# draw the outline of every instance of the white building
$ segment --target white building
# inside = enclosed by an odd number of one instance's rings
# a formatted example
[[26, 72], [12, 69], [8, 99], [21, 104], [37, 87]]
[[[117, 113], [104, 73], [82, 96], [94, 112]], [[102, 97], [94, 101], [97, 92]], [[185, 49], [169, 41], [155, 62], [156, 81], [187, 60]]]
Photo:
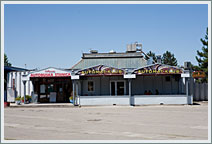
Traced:
[[[7, 101], [10, 102], [14, 102], [16, 97], [20, 97], [18, 96], [24, 97], [24, 86], [23, 79], [24, 75], [28, 75], [31, 71], [27, 71], [29, 70], [25, 71], [14, 71], [7, 73]], [[26, 84], [26, 95], [32, 95], [33, 90], [33, 86], [31, 81], [27, 81]]]

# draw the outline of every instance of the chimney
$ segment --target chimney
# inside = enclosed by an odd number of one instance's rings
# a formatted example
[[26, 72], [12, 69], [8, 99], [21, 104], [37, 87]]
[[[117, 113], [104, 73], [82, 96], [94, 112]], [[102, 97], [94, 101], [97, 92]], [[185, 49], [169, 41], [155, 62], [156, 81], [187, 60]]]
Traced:
[[190, 70], [191, 68], [191, 62], [184, 62], [184, 69], [186, 70]]

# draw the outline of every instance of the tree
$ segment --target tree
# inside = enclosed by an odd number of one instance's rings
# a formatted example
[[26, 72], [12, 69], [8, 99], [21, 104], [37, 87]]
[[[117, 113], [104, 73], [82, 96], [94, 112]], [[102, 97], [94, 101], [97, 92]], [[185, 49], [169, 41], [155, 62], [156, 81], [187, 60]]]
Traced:
[[6, 54], [4, 54], [4, 66], [12, 66], [12, 64], [10, 63]]
[[173, 66], [177, 66], [177, 61], [175, 57], [174, 58], [174, 54], [170, 53], [172, 52], [167, 51], [163, 54], [162, 59], [162, 64], [165, 64]]
[[205, 72], [206, 76], [205, 78], [201, 79], [201, 82], [207, 82], [208, 80], [208, 27], [206, 31], [205, 39], [202, 39], [201, 37], [200, 41], [201, 41], [203, 45], [202, 47], [202, 51], [201, 53], [198, 49], [197, 52], [197, 54], [196, 59], [198, 63], [198, 67], [195, 68], [198, 69], [204, 72]]
[[156, 54], [150, 51], [145, 55], [145, 60], [146, 58], [146, 60], [150, 59], [146, 56], [147, 54], [148, 56], [153, 58], [154, 61], [157, 61], [157, 59], [155, 55]]

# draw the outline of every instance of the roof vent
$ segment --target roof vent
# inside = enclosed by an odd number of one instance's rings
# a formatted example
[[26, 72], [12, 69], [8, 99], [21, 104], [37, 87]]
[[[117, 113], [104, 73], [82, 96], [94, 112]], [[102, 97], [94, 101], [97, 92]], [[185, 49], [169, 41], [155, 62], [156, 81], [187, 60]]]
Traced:
[[112, 50], [110, 50], [109, 53], [116, 53], [116, 51]]
[[97, 51], [99, 50], [90, 50], [90, 53], [94, 54], [99, 52]]

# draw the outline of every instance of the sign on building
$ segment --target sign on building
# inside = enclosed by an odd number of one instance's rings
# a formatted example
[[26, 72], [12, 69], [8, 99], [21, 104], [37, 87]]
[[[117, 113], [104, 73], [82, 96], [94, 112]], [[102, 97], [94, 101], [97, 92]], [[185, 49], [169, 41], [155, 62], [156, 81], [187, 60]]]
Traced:
[[67, 71], [53, 68], [49, 68], [39, 71], [31, 73], [30, 75], [31, 79], [33, 77], [71, 77], [71, 73]]
[[206, 76], [205, 72], [201, 71], [195, 71], [192, 73], [192, 77], [195, 78], [202, 78], [206, 77]]
[[93, 67], [78, 71], [77, 74], [81, 76], [85, 76], [100, 75], [123, 75], [124, 73], [124, 71], [120, 69], [115, 68], [102, 65], [98, 65], [98, 66]]
[[172, 66], [160, 64], [156, 64], [149, 66], [138, 69], [133, 72], [134, 74], [141, 75], [151, 75], [166, 74], [179, 74], [183, 73], [183, 70], [180, 68]]

